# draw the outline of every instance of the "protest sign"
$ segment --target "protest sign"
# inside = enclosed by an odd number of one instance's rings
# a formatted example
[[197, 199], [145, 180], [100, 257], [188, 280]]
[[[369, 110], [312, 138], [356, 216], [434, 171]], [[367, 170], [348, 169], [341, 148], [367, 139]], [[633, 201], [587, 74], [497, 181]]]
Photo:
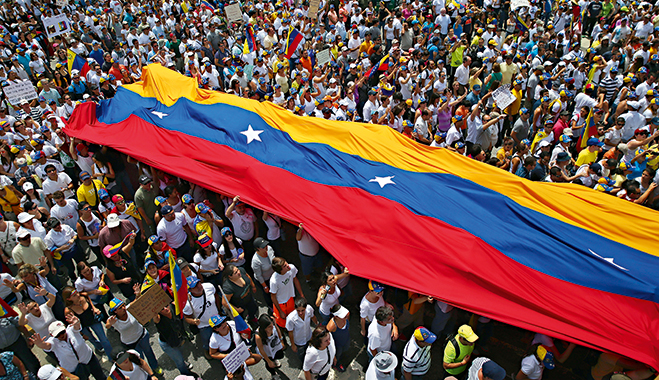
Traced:
[[311, 0], [309, 4], [308, 13], [308, 17], [314, 19], [318, 18], [317, 17], [317, 13], [319, 9], [320, 0]]
[[225, 7], [225, 11], [228, 22], [238, 22], [242, 21], [242, 12], [239, 4], [238, 3], [234, 3], [226, 6]]
[[317, 53], [316, 58], [317, 66], [321, 67], [327, 63], [330, 62], [330, 53], [328, 48]]
[[68, 18], [65, 14], [60, 14], [52, 17], [45, 18], [43, 22], [48, 38], [52, 38], [71, 31], [71, 23]]
[[25, 100], [29, 101], [38, 98], [38, 95], [33, 84], [28, 80], [18, 83], [13, 83], [7, 86], [3, 87], [4, 93], [8, 100], [10, 104], [18, 106], [21, 100]]
[[244, 363], [246, 359], [250, 357], [250, 353], [245, 343], [242, 342], [222, 360], [222, 362], [227, 372], [233, 373]]
[[499, 109], [504, 110], [517, 99], [511, 92], [508, 88], [501, 86], [492, 93], [492, 97], [494, 101]]
[[128, 306], [128, 310], [143, 326], [147, 323], [167, 305], [172, 302], [171, 297], [158, 285], [153, 285], [132, 303]]

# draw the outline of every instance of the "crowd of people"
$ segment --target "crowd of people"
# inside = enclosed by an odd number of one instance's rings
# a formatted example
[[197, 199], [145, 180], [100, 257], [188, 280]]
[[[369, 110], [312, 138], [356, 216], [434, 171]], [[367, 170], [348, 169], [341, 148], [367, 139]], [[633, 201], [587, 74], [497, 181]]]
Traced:
[[[206, 360], [222, 360], [244, 341], [251, 354], [229, 379], [252, 379], [250, 367], [262, 365], [276, 379], [288, 347], [300, 359], [292, 364], [306, 380], [327, 378], [331, 371], [344, 372], [349, 361], [350, 319], [361, 334], [368, 358], [365, 379], [415, 379], [504, 380], [507, 371], [485, 355], [495, 322], [475, 314], [457, 329], [458, 309], [430, 296], [390, 288], [369, 280], [366, 295], [354, 294], [349, 271], [327, 254], [300, 222], [296, 227], [297, 254], [284, 254], [285, 222], [279, 216], [245, 205], [236, 194], [216, 194], [113, 150], [67, 136], [66, 122], [78, 104], [112, 98], [120, 86], [140, 81], [143, 66], [157, 63], [195, 79], [201, 88], [274, 103], [302, 117], [379, 124], [420, 143], [447, 149], [533, 181], [570, 182], [655, 209], [659, 206], [658, 180], [659, 92], [655, 88], [659, 65], [659, 17], [652, 3], [599, 0], [529, 2], [512, 10], [510, 1], [493, 0], [321, 1], [316, 10], [306, 2], [260, 0], [241, 3], [242, 19], [227, 21], [224, 4], [212, 0], [198, 2], [13, 0], [0, 6], [0, 84], [3, 88], [22, 83], [32, 84], [39, 98], [11, 102], [6, 88], [0, 106], [0, 242], [2, 250], [0, 295], [19, 315], [0, 319], [0, 379], [149, 379], [163, 375], [150, 343], [150, 333], [127, 308], [154, 285], [173, 294], [169, 260], [173, 255], [190, 288], [182, 316], [169, 304], [153, 318], [159, 345], [183, 376], [199, 377], [180, 349], [188, 341], [197, 341]], [[514, 378], [540, 380], [544, 371], [568, 360], [576, 345], [556, 344], [549, 336], [536, 334]], [[650, 379], [655, 369], [611, 353], [602, 353], [585, 376], [594, 380]], [[50, 38], [44, 23], [58, 13], [68, 16], [67, 32]], [[432, 345], [441, 345], [441, 373], [430, 373]], [[515, 99], [502, 110], [494, 100], [496, 91], [510, 94]], [[117, 331], [123, 347], [110, 345], [106, 331]], [[52, 363], [42, 366], [32, 350], [44, 350]], [[250, 325], [240, 331], [231, 307]], [[74, 55], [87, 64], [72, 69]], [[329, 62], [316, 62], [328, 50]], [[424, 327], [425, 314], [433, 316]], [[109, 373], [102, 365], [111, 361]]]

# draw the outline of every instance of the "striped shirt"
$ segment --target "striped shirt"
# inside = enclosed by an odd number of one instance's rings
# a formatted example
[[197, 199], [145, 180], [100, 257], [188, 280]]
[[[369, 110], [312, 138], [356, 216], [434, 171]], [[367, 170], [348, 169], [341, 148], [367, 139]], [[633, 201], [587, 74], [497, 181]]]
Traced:
[[609, 101], [612, 99], [615, 93], [622, 83], [618, 82], [617, 78], [613, 78], [612, 79], [610, 75], [608, 75], [600, 81], [600, 87], [604, 89], [606, 93], [606, 100]]
[[431, 345], [421, 348], [417, 343], [417, 339], [413, 338], [408, 341], [405, 347], [403, 355], [402, 370], [413, 375], [425, 375], [429, 370], [431, 362], [430, 353]]

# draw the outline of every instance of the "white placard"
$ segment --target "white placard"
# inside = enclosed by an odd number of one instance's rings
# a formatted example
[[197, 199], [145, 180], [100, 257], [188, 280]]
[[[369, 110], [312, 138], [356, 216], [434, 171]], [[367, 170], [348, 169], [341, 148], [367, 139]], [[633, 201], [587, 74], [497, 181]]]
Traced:
[[242, 21], [242, 12], [239, 4], [238, 3], [235, 3], [225, 6], [225, 11], [228, 22]]
[[27, 80], [19, 83], [14, 83], [4, 87], [3, 88], [4, 93], [8, 100], [10, 104], [18, 106], [21, 100], [25, 100], [29, 101], [38, 98], [38, 95], [31, 81]]
[[316, 58], [316, 64], [319, 68], [330, 62], [330, 53], [328, 48], [317, 53]]
[[499, 86], [492, 94], [492, 97], [497, 106], [500, 110], [504, 110], [511, 104], [516, 100], [516, 98], [509, 89], [503, 86]]
[[62, 8], [67, 6], [68, 4], [69, 6], [68, 0], [57, 0], [56, 3], [58, 7]]
[[510, 6], [512, 11], [520, 7], [529, 7], [531, 6], [529, 0], [512, 0]]
[[233, 373], [250, 357], [250, 353], [245, 343], [246, 342], [241, 342], [238, 346], [223, 359], [222, 358], [222, 362], [227, 372]]
[[320, 0], [311, 0], [309, 4], [308, 13], [308, 17], [314, 19], [316, 19], [318, 10], [319, 10]]
[[52, 38], [71, 31], [71, 23], [68, 18], [65, 14], [61, 14], [51, 17], [45, 18], [43, 22], [48, 38]]

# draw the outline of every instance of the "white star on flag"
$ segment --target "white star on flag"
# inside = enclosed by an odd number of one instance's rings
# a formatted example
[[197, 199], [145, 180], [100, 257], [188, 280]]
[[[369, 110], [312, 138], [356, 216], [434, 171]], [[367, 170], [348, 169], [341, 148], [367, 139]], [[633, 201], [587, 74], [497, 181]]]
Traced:
[[163, 117], [168, 116], [168, 114], [158, 111], [152, 111], [151, 113], [157, 116], [161, 119], [163, 119]]
[[394, 178], [394, 176], [381, 177], [375, 176], [375, 178], [374, 179], [370, 179], [369, 182], [377, 182], [380, 186], [382, 188], [386, 185], [390, 184], [394, 184], [396, 183], [392, 181], [392, 178]]
[[265, 131], [263, 130], [254, 130], [251, 125], [249, 125], [247, 130], [245, 131], [239, 132], [242, 134], [246, 136], [247, 138], [247, 144], [248, 144], [255, 140], [262, 142], [262, 141], [259, 135]]
[[614, 258], [607, 258], [600, 255], [589, 249], [590, 253], [605, 261], [622, 270], [627, 271], [629, 270], [615, 263], [614, 262]]

